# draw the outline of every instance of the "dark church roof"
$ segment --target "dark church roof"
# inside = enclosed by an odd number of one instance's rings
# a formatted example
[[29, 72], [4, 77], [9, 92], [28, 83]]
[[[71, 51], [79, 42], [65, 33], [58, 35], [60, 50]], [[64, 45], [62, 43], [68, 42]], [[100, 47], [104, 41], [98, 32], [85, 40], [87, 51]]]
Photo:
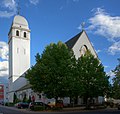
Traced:
[[83, 32], [84, 31], [81, 32], [66, 42], [65, 43], [68, 47], [68, 48], [72, 49], [75, 44]]

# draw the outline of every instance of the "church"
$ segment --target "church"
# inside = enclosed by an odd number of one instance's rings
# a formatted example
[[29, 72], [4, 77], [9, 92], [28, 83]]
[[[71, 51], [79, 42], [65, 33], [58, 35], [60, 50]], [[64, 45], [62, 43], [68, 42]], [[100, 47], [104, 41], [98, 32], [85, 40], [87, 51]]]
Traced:
[[[31, 86], [25, 77], [25, 73], [30, 67], [30, 38], [31, 40], [30, 33], [31, 32], [29, 26], [29, 25], [27, 21], [24, 17], [20, 15], [16, 15], [14, 18], [8, 34], [9, 56], [9, 89], [8, 96], [9, 102], [13, 102], [14, 98], [14, 94], [16, 94], [18, 99], [22, 100], [24, 97], [25, 96], [28, 98], [33, 96], [35, 97], [35, 101], [41, 101], [47, 103], [50, 101], [49, 99], [45, 98], [44, 94], [39, 95], [32, 90], [31, 87]], [[83, 55], [84, 54], [86, 50], [90, 50], [93, 55], [97, 58], [97, 55], [85, 31], [83, 29], [82, 32], [81, 32], [66, 42], [65, 43], [68, 47], [68, 48], [72, 49], [77, 60], [81, 55]], [[64, 98], [64, 102], [67, 103], [69, 103], [69, 98]], [[79, 100], [80, 105], [82, 103], [82, 99]], [[54, 97], [53, 99], [52, 99], [54, 101]]]

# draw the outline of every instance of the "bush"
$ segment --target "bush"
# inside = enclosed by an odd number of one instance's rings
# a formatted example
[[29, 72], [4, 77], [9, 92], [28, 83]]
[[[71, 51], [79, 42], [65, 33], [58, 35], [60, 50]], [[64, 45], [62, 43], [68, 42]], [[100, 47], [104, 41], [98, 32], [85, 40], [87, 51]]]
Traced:
[[60, 107], [53, 107], [52, 110], [62, 110], [64, 108]]
[[110, 107], [113, 108], [114, 107], [114, 103], [112, 102], [110, 102]]
[[111, 101], [106, 101], [108, 102], [104, 102], [104, 105], [105, 107], [110, 106], [112, 108], [113, 108], [115, 104]]
[[6, 101], [5, 106], [8, 106], [8, 102], [7, 103]]
[[37, 111], [41, 111], [45, 110], [43, 106], [38, 106], [36, 107], [35, 107], [31, 110]]
[[14, 106], [14, 103], [11, 103], [7, 102], [6, 101], [5, 106]]

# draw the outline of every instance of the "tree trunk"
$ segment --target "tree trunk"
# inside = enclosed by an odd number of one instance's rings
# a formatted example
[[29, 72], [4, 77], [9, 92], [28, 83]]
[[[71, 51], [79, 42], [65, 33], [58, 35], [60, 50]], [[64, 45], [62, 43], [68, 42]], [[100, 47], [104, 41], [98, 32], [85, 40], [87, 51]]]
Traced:
[[55, 100], [55, 106], [57, 106], [58, 97], [56, 95]]
[[90, 109], [90, 102], [87, 96], [85, 99], [86, 105], [86, 109]]
[[76, 96], [74, 100], [74, 104], [78, 104], [78, 96]]

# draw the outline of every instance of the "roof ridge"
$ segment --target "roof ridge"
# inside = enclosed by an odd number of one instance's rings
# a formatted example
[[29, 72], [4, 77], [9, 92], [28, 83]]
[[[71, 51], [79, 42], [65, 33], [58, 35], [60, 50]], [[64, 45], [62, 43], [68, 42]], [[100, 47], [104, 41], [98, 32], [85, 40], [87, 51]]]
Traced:
[[83, 32], [84, 30], [81, 31], [81, 32], [76, 35], [72, 38], [65, 42], [65, 43], [68, 47], [68, 48], [72, 49], [72, 48], [75, 44]]

